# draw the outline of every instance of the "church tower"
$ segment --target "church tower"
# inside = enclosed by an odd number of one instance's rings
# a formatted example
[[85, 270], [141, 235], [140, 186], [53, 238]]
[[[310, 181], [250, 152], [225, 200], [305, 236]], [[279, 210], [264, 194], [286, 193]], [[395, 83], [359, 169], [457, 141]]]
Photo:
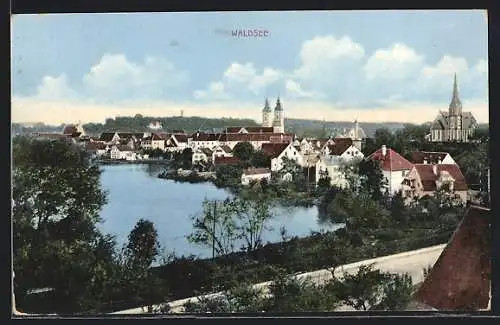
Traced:
[[284, 116], [283, 109], [281, 105], [280, 98], [278, 97], [274, 111], [274, 120], [272, 125], [274, 129], [274, 133], [284, 133]]
[[463, 141], [462, 122], [462, 104], [459, 98], [457, 81], [456, 74], [454, 76], [454, 81], [452, 97], [449, 107], [449, 126], [448, 135], [444, 137], [446, 137], [451, 141]]
[[272, 113], [271, 109], [269, 105], [268, 99], [266, 97], [265, 104], [265, 105], [262, 111], [262, 127], [272, 127]]

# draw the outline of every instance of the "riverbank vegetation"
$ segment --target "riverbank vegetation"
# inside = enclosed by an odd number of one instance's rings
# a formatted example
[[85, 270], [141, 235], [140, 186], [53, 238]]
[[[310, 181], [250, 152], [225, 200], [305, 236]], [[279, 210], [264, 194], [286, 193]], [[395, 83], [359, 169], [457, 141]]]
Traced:
[[[216, 172], [218, 182], [233, 185], [237, 195], [226, 201], [206, 201], [199, 214], [193, 218], [193, 231], [189, 238], [193, 243], [214, 249], [213, 258], [199, 259], [195, 256], [170, 256], [162, 260], [154, 225], [146, 220], [140, 220], [132, 231], [125, 246], [118, 247], [113, 237], [98, 231], [99, 211], [106, 201], [106, 194], [99, 185], [100, 168], [92, 164], [78, 147], [64, 142], [16, 137], [13, 144], [13, 244], [16, 302], [20, 311], [46, 313], [101, 313], [154, 304], [224, 290], [234, 295], [221, 302], [190, 306], [191, 310], [247, 310], [253, 306], [266, 311], [325, 311], [341, 302], [361, 309], [378, 307], [380, 301], [372, 302], [370, 293], [356, 291], [356, 282], [374, 276], [377, 290], [394, 290], [402, 297], [407, 297], [409, 284], [405, 277], [375, 276], [364, 269], [356, 281], [333, 285], [335, 281], [322, 286], [296, 283], [288, 275], [333, 267], [362, 260], [445, 243], [463, 216], [465, 208], [457, 198], [444, 191], [404, 204], [400, 194], [390, 198], [380, 191], [382, 183], [381, 174], [376, 165], [361, 161], [350, 168], [347, 179], [350, 185], [347, 189], [330, 187], [327, 176], [316, 189], [304, 188], [299, 181], [283, 185], [278, 174], [270, 181], [243, 188], [239, 184], [243, 166], [219, 168]], [[272, 208], [280, 199], [289, 200], [291, 191], [304, 195], [305, 200], [317, 199], [321, 223], [342, 223], [346, 226], [334, 232], [313, 233], [305, 238], [289, 237], [285, 229], [280, 229], [281, 241], [276, 243], [263, 243], [261, 234], [269, 225]], [[248, 293], [248, 284], [273, 280], [272, 297], [258, 298]], [[32, 288], [53, 288], [45, 300], [28, 292]], [[173, 158], [181, 165], [191, 160], [187, 151]], [[376, 308], [395, 309], [394, 302], [402, 299], [387, 298], [386, 304]], [[249, 303], [241, 303], [224, 306], [249, 296]], [[472, 150], [483, 150], [482, 142], [471, 146]], [[287, 165], [287, 171], [295, 172], [295, 167]], [[151, 267], [156, 260], [161, 266]]]

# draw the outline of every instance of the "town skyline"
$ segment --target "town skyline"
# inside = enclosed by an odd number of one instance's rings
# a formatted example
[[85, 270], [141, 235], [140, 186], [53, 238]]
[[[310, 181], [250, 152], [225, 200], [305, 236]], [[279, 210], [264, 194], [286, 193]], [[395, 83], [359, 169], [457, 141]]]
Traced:
[[[484, 10], [469, 11], [310, 12], [182, 13], [132, 14], [25, 15], [14, 17], [12, 25], [12, 121], [19, 123], [41, 122], [53, 125], [77, 121], [102, 123], [108, 117], [141, 115], [156, 117], [178, 116], [183, 109], [185, 116], [251, 118], [260, 123], [266, 97], [274, 105], [278, 95], [283, 103], [285, 118], [336, 121], [423, 123], [433, 121], [439, 111], [447, 111], [452, 95], [453, 75], [457, 74], [459, 93], [465, 110], [472, 112], [479, 123], [488, 123], [488, 82], [487, 23]], [[232, 36], [231, 31], [235, 30], [257, 29], [256, 37]]]

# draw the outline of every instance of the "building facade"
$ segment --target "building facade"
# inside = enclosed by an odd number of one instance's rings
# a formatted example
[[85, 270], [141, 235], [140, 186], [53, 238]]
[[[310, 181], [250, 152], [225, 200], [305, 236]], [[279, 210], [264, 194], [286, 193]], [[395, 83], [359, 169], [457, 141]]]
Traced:
[[279, 96], [274, 109], [274, 113], [271, 109], [269, 105], [268, 99], [266, 99], [264, 107], [262, 111], [262, 127], [273, 127], [273, 133], [285, 133], [284, 118], [284, 113], [282, 105]]
[[468, 142], [478, 125], [478, 124], [471, 112], [462, 112], [462, 104], [459, 97], [456, 74], [455, 73], [452, 97], [449, 107], [448, 112], [440, 112], [432, 124], [430, 130], [429, 139], [433, 142]]

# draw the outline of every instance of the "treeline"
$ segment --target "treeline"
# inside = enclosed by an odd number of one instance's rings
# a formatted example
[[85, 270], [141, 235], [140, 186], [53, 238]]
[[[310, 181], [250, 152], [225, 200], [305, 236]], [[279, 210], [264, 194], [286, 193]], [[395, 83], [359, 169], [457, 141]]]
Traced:
[[152, 122], [159, 121], [163, 127], [162, 132], [178, 130], [183, 130], [187, 132], [193, 132], [199, 130], [205, 130], [220, 129], [232, 126], [258, 126], [255, 120], [249, 119], [219, 118], [191, 117], [148, 117], [137, 114], [135, 116], [127, 117], [123, 117], [107, 118], [104, 124], [98, 123], [90, 123], [83, 125], [86, 132], [90, 134], [99, 134], [103, 132], [113, 132], [117, 131], [126, 132], [142, 132], [151, 131], [147, 126]]

